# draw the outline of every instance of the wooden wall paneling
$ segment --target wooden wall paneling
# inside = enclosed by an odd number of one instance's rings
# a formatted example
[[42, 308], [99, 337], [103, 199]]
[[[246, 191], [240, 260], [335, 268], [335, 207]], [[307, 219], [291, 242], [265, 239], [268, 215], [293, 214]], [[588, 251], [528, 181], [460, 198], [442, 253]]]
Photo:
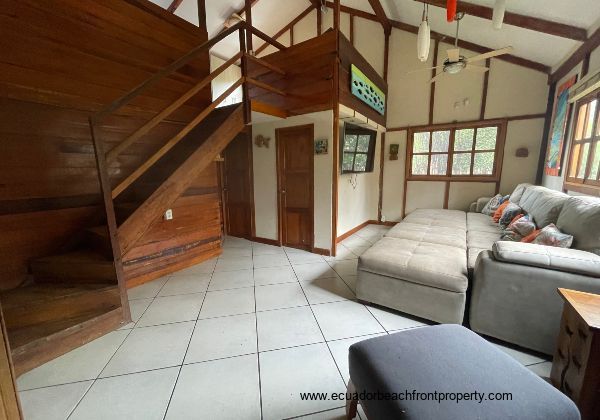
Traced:
[[354, 15], [350, 15], [349, 17], [350, 21], [350, 27], [349, 31], [350, 31], [349, 35], [350, 39], [350, 43], [351, 43], [353, 47], [355, 44], [354, 40], [355, 38], [355, 30], [354, 19]]
[[[489, 81], [489, 76], [490, 70], [488, 70], [484, 75], [483, 87], [482, 94], [482, 99], [480, 113], [480, 120], [484, 120], [485, 116], [487, 101]], [[491, 63], [491, 59], [487, 58], [486, 61], [485, 66], [489, 69], [490, 69]]]
[[[386, 136], [385, 132], [381, 134], [380, 157], [379, 191], [378, 204], [378, 217], [377, 221], [381, 222], [382, 218], [383, 200], [383, 191], [384, 173], [386, 150]], [[389, 49], [391, 32], [386, 32], [384, 40], [384, 56], [383, 77], [385, 82], [387, 83], [389, 70]], [[386, 94], [386, 110], [387, 108], [388, 99]], [[387, 118], [385, 124], [387, 127]]]
[[333, 19], [333, 27], [334, 31], [338, 31], [340, 30], [341, 6], [341, 0], [333, 0], [333, 14], [334, 12]]
[[[436, 83], [430, 83], [430, 93], [429, 110], [429, 114], [428, 118], [429, 124], [433, 124], [435, 104], [435, 91]], [[439, 49], [439, 40], [435, 40], [434, 45], [434, 49], [433, 58], [434, 68], [432, 69], [431, 77], [434, 78], [437, 73], [437, 68], [435, 68], [437, 64]]]
[[323, 35], [322, 34], [322, 11], [320, 6], [316, 6], [317, 18], [317, 36]]
[[0, 419], [7, 420], [15, 420], [23, 418], [19, 401], [18, 393], [16, 385], [16, 378], [11, 357], [11, 351], [1, 306], [0, 307], [0, 338], [2, 342], [0, 350]]
[[536, 176], [536, 184], [541, 185], [543, 179], [545, 162], [552, 120], [551, 122], [554, 107], [555, 93], [556, 95], [557, 82], [551, 83], [549, 88], [546, 112], [542, 139], [540, 147], [540, 151]]
[[339, 155], [340, 133], [340, 120], [339, 115], [340, 93], [340, 67], [337, 62], [333, 62], [333, 77], [332, 81], [333, 91], [332, 101], [333, 115], [333, 130], [331, 150], [332, 156], [332, 222], [331, 227], [332, 231], [331, 240], [331, 256], [335, 257], [337, 252], [337, 237], [338, 215], [338, 187], [340, 171], [339, 168]]

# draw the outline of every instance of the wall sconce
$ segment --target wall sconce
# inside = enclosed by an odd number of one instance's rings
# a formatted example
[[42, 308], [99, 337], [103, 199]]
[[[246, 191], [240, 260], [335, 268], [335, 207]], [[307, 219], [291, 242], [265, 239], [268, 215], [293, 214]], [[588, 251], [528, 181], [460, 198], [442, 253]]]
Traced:
[[255, 138], [255, 145], [258, 147], [263, 147], [269, 148], [269, 146], [270, 138], [267, 138], [261, 135], [257, 135]]
[[521, 158], [525, 158], [529, 156], [529, 152], [528, 148], [522, 147], [524, 148], [518, 148], [516, 151], [515, 156]]

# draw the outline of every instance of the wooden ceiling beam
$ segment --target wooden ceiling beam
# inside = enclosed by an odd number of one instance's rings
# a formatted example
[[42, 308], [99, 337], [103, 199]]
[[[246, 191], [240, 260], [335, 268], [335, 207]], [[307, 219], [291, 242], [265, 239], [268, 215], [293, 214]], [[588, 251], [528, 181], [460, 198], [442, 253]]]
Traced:
[[[506, 11], [504, 18], [504, 23], [511, 25], [559, 37], [566, 38], [582, 42], [587, 40], [587, 30], [579, 27], [515, 13]], [[458, 3], [457, 10], [467, 14], [492, 21], [493, 9], [489, 7], [461, 1]], [[424, 1], [429, 4], [438, 7], [446, 8], [446, 0], [413, 0], [420, 2]]]
[[554, 73], [553, 72], [549, 79], [550, 83], [557, 82], [568, 74], [574, 67], [585, 59], [586, 55], [590, 53], [600, 46], [600, 28], [594, 32], [594, 34], [583, 44], [566, 60], [562, 63]]
[[384, 29], [384, 33], [387, 34], [391, 33], [392, 26], [390, 21], [385, 12], [381, 4], [380, 0], [369, 0], [369, 2], [376, 15]]
[[[539, 71], [546, 74], [551, 74], [551, 67], [544, 64], [520, 57], [507, 54], [495, 58]], [[341, 11], [357, 17], [359, 17], [379, 23], [378, 17], [374, 14], [342, 5]], [[479, 53], [485, 53], [493, 50], [493, 49], [470, 42], [459, 39], [458, 43], [459, 47]], [[391, 27], [404, 31], [416, 34], [418, 33], [418, 27], [416, 26], [390, 19]], [[432, 31], [431, 36], [432, 40], [437, 40], [451, 44], [454, 44], [454, 37], [445, 35]], [[328, 7], [332, 7], [333, 3], [330, 1], [327, 2]]]
[[[296, 24], [310, 13], [316, 7], [312, 4], [308, 7], [289, 23], [276, 33], [272, 38], [276, 40], [282, 35], [289, 30]], [[256, 49], [255, 54], [257, 55], [269, 46], [266, 42]]]
[[183, 0], [173, 0], [169, 6], [168, 5], [167, 11], [174, 13], [181, 4]]

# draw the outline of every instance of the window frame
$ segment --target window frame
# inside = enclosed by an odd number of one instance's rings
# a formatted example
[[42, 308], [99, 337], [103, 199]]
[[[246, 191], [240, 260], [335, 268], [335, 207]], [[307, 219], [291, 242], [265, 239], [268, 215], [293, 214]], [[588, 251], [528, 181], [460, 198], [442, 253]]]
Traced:
[[[596, 150], [600, 141], [600, 89], [598, 89], [575, 102], [575, 110], [572, 128], [570, 132], [568, 160], [564, 176], [563, 189], [593, 195], [600, 196], [600, 169], [595, 180], [591, 180], [587, 179], [591, 170]], [[583, 108], [587, 105], [585, 110], [586, 114], [584, 121], [584, 125], [590, 108], [589, 106], [595, 99], [597, 102], [594, 117], [592, 121], [592, 134], [590, 138], [585, 138], [584, 134], [580, 140], [575, 139], [578, 129], [579, 118]], [[586, 169], [582, 179], [577, 177], [581, 166], [581, 158], [585, 144], [589, 144], [590, 148], [586, 164]], [[570, 176], [574, 163], [573, 159], [576, 146], [580, 146], [574, 177]], [[585, 124], [582, 130], [585, 131]]]
[[[374, 172], [374, 160], [377, 138], [377, 131], [369, 129], [356, 125], [348, 123], [344, 123], [344, 128], [342, 140], [340, 143], [340, 168], [341, 174], [361, 174]], [[364, 171], [358, 171], [354, 170], [354, 163], [357, 154], [367, 154], [367, 159], [366, 166]], [[367, 152], [357, 152], [358, 144], [358, 135], [370, 135], [369, 146]], [[357, 135], [357, 141], [354, 152], [350, 152], [344, 151], [344, 147], [346, 135]], [[351, 153], [354, 155], [353, 166], [353, 170], [344, 170], [343, 165], [344, 153]]]
[[[501, 178], [507, 125], [507, 119], [496, 119], [490, 120], [475, 121], [460, 123], [426, 125], [409, 128], [407, 133], [406, 174], [407, 181], [442, 181], [465, 182], [499, 182]], [[413, 155], [420, 155], [431, 156], [438, 154], [448, 154], [446, 175], [430, 175], [431, 159], [429, 159], [428, 171], [427, 175], [412, 175]], [[498, 131], [495, 148], [494, 150], [475, 150], [476, 144], [477, 128], [497, 127]], [[483, 153], [493, 151], [495, 154], [493, 172], [489, 175], [473, 175], [474, 156], [476, 152]], [[454, 148], [456, 130], [475, 129], [471, 151], [455, 151]], [[452, 170], [454, 154], [471, 153], [471, 174], [465, 175], [453, 175]], [[433, 142], [432, 140], [434, 131], [450, 131], [450, 136], [448, 150], [445, 152], [431, 152]], [[414, 137], [415, 133], [425, 132], [430, 131], [429, 153], [414, 153], [413, 149]]]

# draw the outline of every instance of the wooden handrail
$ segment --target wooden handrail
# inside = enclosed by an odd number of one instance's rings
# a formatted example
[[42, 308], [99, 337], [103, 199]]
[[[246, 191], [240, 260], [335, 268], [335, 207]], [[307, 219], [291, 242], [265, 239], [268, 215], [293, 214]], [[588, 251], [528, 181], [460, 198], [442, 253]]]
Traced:
[[283, 50], [287, 49], [287, 47], [267, 35], [263, 32], [252, 26], [250, 26], [246, 28], [248, 30], [253, 34], [262, 39], [266, 42], [274, 46], [279, 50]]
[[246, 22], [239, 22], [216, 36], [191, 50], [186, 54], [162, 69], [151, 77], [143, 82], [128, 93], [100, 110], [90, 117], [94, 123], [120, 108], [164, 77], [172, 73], [182, 67], [197, 56], [201, 52], [210, 48], [231, 34], [246, 27]]
[[249, 54], [244, 54], [244, 55], [248, 60], [253, 62], [272, 71], [281, 75], [285, 75], [286, 74], [284, 70], [279, 67], [272, 64], [262, 59]]
[[276, 94], [283, 96], [287, 96], [287, 93], [263, 82], [250, 78], [246, 77], [246, 82], [253, 85]]
[[240, 86], [245, 82], [245, 77], [241, 77], [238, 81], [231, 86], [225, 91], [210, 105], [199, 114], [178, 133], [173, 137], [145, 162], [117, 186], [112, 192], [112, 198], [115, 199], [117, 197], [128, 187], [169, 151], [195, 127], [200, 123], [224, 100]]
[[122, 152], [147, 133], [197, 93], [208, 85], [213, 80], [229, 67], [236, 62], [242, 57], [243, 53], [239, 52], [184, 94], [164, 109], [158, 114], [128, 137], [109, 151], [106, 156], [106, 163], [109, 164], [117, 158]]

